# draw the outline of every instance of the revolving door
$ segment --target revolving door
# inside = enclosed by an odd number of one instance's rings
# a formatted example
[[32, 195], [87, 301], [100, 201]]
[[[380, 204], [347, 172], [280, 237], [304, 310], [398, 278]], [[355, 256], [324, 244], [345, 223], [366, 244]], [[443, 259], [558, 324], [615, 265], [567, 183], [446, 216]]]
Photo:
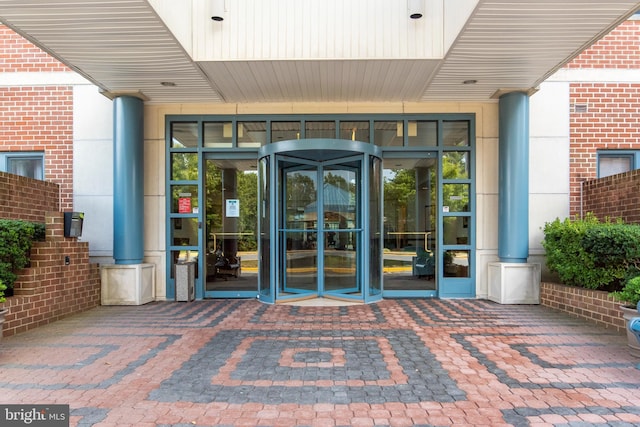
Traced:
[[327, 298], [365, 302], [378, 301], [381, 297], [382, 264], [381, 259], [381, 162], [375, 146], [354, 141], [314, 139], [277, 142], [263, 147], [260, 152], [259, 173], [259, 233], [260, 237], [259, 256], [259, 300], [272, 303], [314, 298]]

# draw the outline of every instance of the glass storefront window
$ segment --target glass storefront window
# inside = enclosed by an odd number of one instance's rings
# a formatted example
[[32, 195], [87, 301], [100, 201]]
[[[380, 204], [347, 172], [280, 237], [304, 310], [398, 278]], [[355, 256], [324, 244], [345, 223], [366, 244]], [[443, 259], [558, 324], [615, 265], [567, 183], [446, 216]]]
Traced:
[[469, 121], [445, 121], [442, 123], [443, 135], [443, 146], [469, 146]]
[[469, 224], [470, 216], [450, 216], [443, 218], [443, 243], [446, 245], [464, 245], [469, 244]]
[[360, 121], [356, 122], [340, 122], [340, 139], [345, 139], [355, 141], [370, 142], [370, 126], [368, 121]]
[[305, 124], [305, 138], [321, 138], [336, 139], [336, 125], [335, 121], [307, 121]]
[[171, 125], [171, 148], [193, 148], [197, 147], [198, 139], [198, 128], [196, 122], [173, 122]]
[[437, 121], [408, 121], [408, 146], [437, 146]]
[[403, 121], [376, 121], [374, 124], [374, 141], [377, 146], [403, 146]]
[[266, 144], [266, 122], [237, 122], [237, 139], [238, 147], [243, 148], [252, 148], [259, 147]]
[[175, 213], [188, 214], [197, 213], [199, 205], [198, 200], [198, 189], [197, 185], [171, 185], [171, 213]]
[[286, 140], [295, 140], [301, 138], [301, 123], [298, 121], [291, 122], [271, 122], [271, 141], [276, 142]]
[[198, 218], [173, 218], [171, 224], [172, 224], [171, 231], [171, 245], [176, 246], [198, 246]]
[[180, 180], [198, 180], [198, 153], [175, 153], [171, 153], [171, 180], [177, 181]]
[[232, 143], [233, 131], [232, 122], [209, 122], [204, 124], [204, 130], [203, 139], [205, 147], [214, 148], [232, 148]]
[[466, 250], [446, 250], [443, 255], [443, 277], [455, 277], [468, 278], [470, 273], [469, 269], [470, 263], [470, 251]]
[[443, 212], [469, 212], [469, 184], [443, 184]]
[[470, 179], [469, 162], [469, 152], [459, 151], [443, 152], [443, 179]]

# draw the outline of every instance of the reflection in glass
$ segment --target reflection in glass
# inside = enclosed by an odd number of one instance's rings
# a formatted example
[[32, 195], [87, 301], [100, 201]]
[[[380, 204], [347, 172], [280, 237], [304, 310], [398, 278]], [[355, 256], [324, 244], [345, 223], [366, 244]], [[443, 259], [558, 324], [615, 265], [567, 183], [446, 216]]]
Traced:
[[308, 246], [310, 232], [303, 231], [285, 232], [286, 252], [286, 257], [285, 278], [284, 282], [280, 284], [280, 291], [286, 293], [302, 290], [307, 291], [315, 291], [317, 286], [318, 271], [317, 270], [317, 251]]
[[408, 121], [408, 146], [437, 146], [437, 121]]
[[468, 146], [470, 138], [469, 131], [469, 121], [445, 121], [442, 123], [443, 133], [443, 146]]
[[7, 165], [7, 172], [17, 175], [30, 178], [41, 180], [44, 178], [43, 165], [43, 160], [42, 155], [35, 157], [19, 157], [15, 156], [7, 157], [6, 161]]
[[469, 244], [469, 216], [449, 216], [443, 218], [443, 243], [446, 245], [465, 245]]
[[381, 248], [380, 244], [381, 238], [382, 216], [380, 198], [382, 192], [380, 187], [381, 181], [381, 160], [377, 158], [371, 158], [370, 166], [371, 174], [370, 182], [369, 221], [369, 236], [368, 236], [370, 248], [369, 253], [370, 257], [369, 272], [369, 291], [370, 295], [380, 295], [382, 284], [381, 275]]
[[[350, 229], [355, 228], [356, 220], [356, 197], [357, 179], [355, 171], [342, 169], [336, 170], [330, 167], [326, 167], [324, 173], [323, 197], [324, 199], [323, 212], [325, 229]], [[335, 243], [335, 248], [342, 249], [351, 242], [347, 242], [345, 238], [350, 236], [342, 236], [342, 241]]]
[[232, 122], [209, 122], [204, 124], [204, 132], [203, 139], [205, 147], [214, 148], [228, 148], [232, 147], [232, 143], [233, 131]]
[[443, 179], [470, 179], [469, 162], [469, 152], [455, 151], [443, 152]]
[[198, 180], [198, 153], [183, 153], [175, 152], [171, 154], [171, 180], [177, 181], [180, 180]]
[[171, 185], [171, 213], [178, 213], [187, 214], [196, 213], [199, 206], [197, 185]]
[[[351, 245], [351, 250], [330, 250], [327, 247], [324, 253], [324, 282], [326, 291], [358, 292], [356, 265], [356, 253]], [[348, 240], [354, 236], [341, 236], [339, 237]], [[338, 233], [339, 236], [347, 233]]]
[[340, 122], [340, 139], [345, 139], [355, 141], [370, 142], [370, 128], [369, 121], [362, 121], [358, 122]]
[[259, 147], [266, 144], [266, 122], [237, 122], [237, 137], [238, 147], [243, 148]]
[[205, 164], [205, 235], [207, 240], [206, 267], [206, 291], [257, 291], [258, 260], [257, 255], [258, 244], [256, 233], [258, 205], [257, 191], [258, 187], [258, 176], [255, 170], [255, 160], [228, 160], [206, 159]]
[[469, 212], [469, 184], [443, 184], [443, 205], [445, 212]]
[[297, 121], [293, 122], [271, 122], [271, 142], [276, 142], [286, 140], [295, 140], [301, 138], [301, 123]]
[[403, 121], [374, 121], [374, 141], [376, 145], [383, 146], [403, 146]]
[[307, 121], [305, 124], [305, 138], [325, 138], [336, 139], [336, 125], [335, 121]]
[[417, 154], [415, 159], [384, 159], [383, 185], [384, 199], [384, 228], [383, 237], [384, 287], [388, 291], [436, 290], [435, 278], [436, 231], [437, 179], [437, 163], [435, 159], [420, 159]]
[[266, 296], [270, 295], [271, 253], [270, 215], [270, 179], [269, 181], [270, 168], [269, 158], [266, 157], [260, 160], [259, 169], [259, 186], [260, 200], [259, 211], [260, 253], [258, 259], [261, 262], [258, 268], [260, 276], [260, 294]]
[[198, 246], [198, 218], [173, 218], [171, 222], [172, 226], [171, 235], [171, 245], [176, 246]]
[[198, 130], [196, 122], [171, 122], [171, 148], [195, 148], [198, 144]]
[[470, 251], [466, 250], [446, 250], [443, 255], [443, 273], [444, 277], [461, 277], [465, 278], [470, 277], [469, 267], [470, 263], [469, 257]]

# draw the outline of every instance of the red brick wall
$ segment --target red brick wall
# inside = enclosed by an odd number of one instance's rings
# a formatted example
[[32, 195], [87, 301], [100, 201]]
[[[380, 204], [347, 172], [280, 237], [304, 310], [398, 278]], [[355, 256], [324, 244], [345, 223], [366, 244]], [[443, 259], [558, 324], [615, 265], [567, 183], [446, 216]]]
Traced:
[[574, 316], [594, 322], [604, 327], [613, 329], [619, 332], [625, 332], [625, 324], [620, 307], [620, 303], [613, 300], [607, 292], [568, 286], [560, 284], [541, 282], [541, 304], [564, 312]]
[[[5, 320], [3, 331], [4, 336], [13, 335], [99, 305], [100, 301], [100, 277], [98, 264], [89, 264], [89, 248], [87, 242], [79, 242], [74, 238], [64, 238], [64, 226], [63, 213], [59, 212], [59, 189], [57, 184], [18, 176], [0, 172], [0, 218], [9, 219], [19, 219], [44, 223], [46, 228], [46, 242], [35, 242], [31, 250], [31, 268], [22, 270], [14, 287], [14, 296], [9, 297], [0, 307], [8, 307], [10, 311]], [[65, 256], [69, 256], [69, 264], [65, 264]]]
[[[570, 119], [570, 214], [575, 215], [580, 213], [580, 186], [583, 181], [597, 178], [596, 150], [601, 149], [640, 149], [640, 128], [637, 121], [640, 116], [640, 84], [620, 83], [571, 83], [570, 88], [570, 96], [572, 108]], [[640, 69], [640, 21], [626, 21], [571, 62], [566, 68], [599, 69]], [[586, 107], [586, 112], [575, 112], [575, 105]]]
[[640, 20], [627, 20], [620, 25], [610, 33], [589, 48], [584, 51], [570, 63], [567, 66], [567, 68], [595, 68], [636, 69], [640, 69], [640, 39], [638, 36], [640, 33]]
[[0, 171], [0, 218], [22, 220], [41, 223], [45, 223], [45, 216], [46, 212], [54, 211], [55, 212], [60, 211], [59, 200], [59, 186], [54, 183], [27, 178], [6, 173]]
[[63, 213], [51, 212], [46, 214], [46, 242], [34, 242], [31, 252], [31, 267], [22, 270], [14, 287], [14, 296], [8, 297], [6, 302], [0, 305], [10, 310], [5, 319], [3, 335], [7, 336], [26, 331], [52, 322], [64, 317], [98, 306], [100, 302], [100, 274], [98, 264], [89, 264], [89, 250], [87, 242], [79, 242], [74, 238], [65, 238]]
[[[0, 87], [0, 151], [34, 151], [43, 152], [45, 157], [45, 179], [60, 184], [60, 201], [62, 210], [73, 210], [73, 172], [73, 95], [72, 88], [68, 86], [50, 86], [44, 81], [43, 85]], [[68, 68], [4, 26], [0, 26], [0, 72], [70, 72]]]
[[640, 169], [628, 172], [585, 182], [583, 190], [583, 212], [593, 212], [600, 220], [608, 217], [612, 219], [619, 218], [623, 219], [626, 223], [640, 223]]

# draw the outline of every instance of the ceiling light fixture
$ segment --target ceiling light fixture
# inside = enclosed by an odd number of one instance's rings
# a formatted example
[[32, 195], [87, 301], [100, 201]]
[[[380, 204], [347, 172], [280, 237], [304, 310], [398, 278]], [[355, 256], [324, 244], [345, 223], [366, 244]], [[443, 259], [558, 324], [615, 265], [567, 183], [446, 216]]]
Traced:
[[408, 0], [408, 8], [409, 16], [410, 18], [415, 20], [420, 19], [423, 17], [424, 11], [424, 0]]
[[478, 81], [474, 79], [470, 79], [468, 80], [464, 80], [462, 83], [466, 85], [472, 84], [476, 84]]
[[165, 87], [173, 87], [177, 86], [175, 82], [165, 81], [159, 83]]
[[224, 0], [211, 0], [211, 13], [212, 11], [211, 19], [216, 22], [222, 22], [224, 19], [225, 5]]

